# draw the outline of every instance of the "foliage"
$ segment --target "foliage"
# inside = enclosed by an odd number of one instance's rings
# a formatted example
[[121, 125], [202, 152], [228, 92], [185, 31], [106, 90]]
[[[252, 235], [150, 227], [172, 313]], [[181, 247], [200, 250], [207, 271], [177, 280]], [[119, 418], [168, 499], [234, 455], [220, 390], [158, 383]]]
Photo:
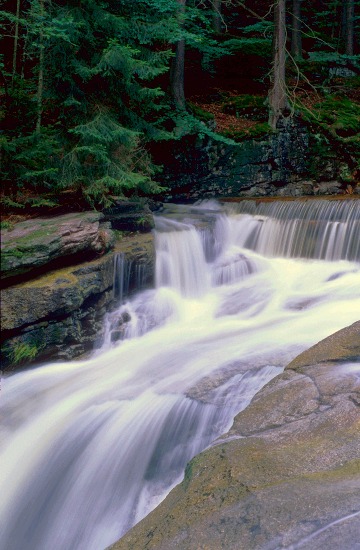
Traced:
[[209, 122], [214, 120], [214, 115], [211, 113], [203, 109], [199, 106], [191, 102], [188, 102], [188, 107], [190, 111], [194, 116], [195, 117], [201, 121], [205, 122]]
[[[0, 119], [2, 130], [0, 137], [0, 157], [3, 185], [2, 203], [7, 209], [55, 207], [68, 194], [81, 198], [96, 209], [110, 204], [113, 196], [127, 197], [162, 192], [157, 180], [160, 168], [154, 164], [149, 151], [155, 142], [168, 142], [189, 134], [206, 135], [228, 143], [245, 138], [263, 136], [267, 131], [268, 105], [264, 103], [272, 66], [273, 13], [266, 1], [260, 0], [255, 3], [222, 1], [223, 32], [221, 36], [213, 30], [213, 3], [209, 0], [187, 0], [185, 10], [180, 13], [178, 0], [83, 0], [77, 3], [70, 0], [21, 0], [19, 18], [16, 14], [16, 1], [5, 0], [0, 11], [3, 50], [10, 54], [0, 57]], [[288, 74], [295, 83], [292, 99], [315, 134], [340, 145], [345, 155], [358, 155], [356, 80], [360, 70], [359, 43], [355, 40], [354, 52], [349, 55], [347, 47], [348, 30], [341, 0], [302, 2], [301, 8], [303, 57], [295, 62], [288, 54]], [[223, 113], [253, 121], [244, 131], [234, 130], [220, 136], [210, 128], [213, 116], [190, 101], [185, 112], [175, 110], [170, 95], [171, 66], [177, 42], [182, 39], [186, 42], [185, 93], [191, 97], [191, 86], [200, 88], [204, 78], [203, 94], [211, 95], [222, 82], [224, 75], [221, 59], [225, 59], [230, 74], [241, 74], [233, 88], [230, 77], [227, 91], [232, 95], [223, 102]], [[311, 106], [310, 112], [299, 105], [297, 92], [317, 88], [318, 94], [333, 94], [333, 81], [340, 75], [348, 77], [345, 87], [354, 89], [353, 97], [329, 98]], [[355, 0], [354, 36], [358, 36], [360, 0]], [[290, 47], [291, 17], [289, 9], [287, 22]], [[248, 90], [243, 82], [253, 80]]]
[[241, 52], [248, 55], [257, 55], [268, 58], [271, 57], [271, 48], [273, 28], [273, 22], [269, 21], [263, 20], [254, 24], [245, 26], [241, 31], [238, 36], [229, 39], [224, 42], [224, 46], [232, 52]]
[[256, 139], [257, 138], [263, 137], [271, 133], [271, 128], [267, 122], [258, 122], [254, 124], [241, 130], [236, 128], [234, 129], [230, 128], [222, 133], [227, 137], [237, 142], [241, 142], [245, 139], [252, 138]]
[[18, 342], [11, 345], [5, 350], [5, 354], [6, 354], [9, 360], [13, 365], [17, 365], [33, 361], [39, 353], [40, 350], [36, 344], [31, 344], [24, 342]]
[[[354, 179], [354, 174], [359, 170], [360, 150], [360, 104], [344, 96], [336, 95], [330, 95], [315, 103], [311, 110], [300, 104], [298, 108], [302, 113], [303, 118], [309, 125], [310, 131], [312, 156], [320, 158], [323, 165], [329, 159], [336, 160], [339, 165], [339, 178], [343, 181], [351, 183]], [[316, 165], [310, 160], [310, 173], [316, 178]]]
[[6, 220], [1, 220], [0, 225], [1, 230], [7, 230], [12, 229], [13, 225], [10, 221]]
[[253, 120], [267, 120], [268, 116], [268, 109], [265, 98], [263, 96], [259, 96], [247, 94], [243, 94], [229, 98], [223, 104], [223, 112], [234, 115], [238, 117], [250, 118]]

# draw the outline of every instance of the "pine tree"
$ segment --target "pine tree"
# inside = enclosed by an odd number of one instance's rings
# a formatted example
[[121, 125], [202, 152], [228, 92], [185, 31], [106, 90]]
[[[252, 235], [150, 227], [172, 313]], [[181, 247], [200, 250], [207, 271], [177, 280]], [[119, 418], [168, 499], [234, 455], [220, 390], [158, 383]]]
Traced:
[[288, 105], [287, 91], [285, 79], [286, 53], [286, 30], [285, 7], [285, 0], [276, 0], [274, 7], [274, 27], [273, 50], [272, 86], [269, 92], [269, 104], [270, 108], [269, 125], [275, 130], [278, 122], [283, 115], [284, 111]]
[[[185, 108], [184, 76], [185, 54], [185, 37], [180, 37], [175, 46], [175, 53], [171, 68], [171, 94], [176, 108], [181, 110]], [[186, 0], [178, 0], [179, 7], [178, 12], [179, 23], [181, 27], [183, 27], [186, 3]]]
[[292, 21], [291, 44], [291, 52], [292, 56], [296, 59], [302, 59], [302, 47], [301, 24], [301, 6], [302, 0], [293, 0], [292, 13]]

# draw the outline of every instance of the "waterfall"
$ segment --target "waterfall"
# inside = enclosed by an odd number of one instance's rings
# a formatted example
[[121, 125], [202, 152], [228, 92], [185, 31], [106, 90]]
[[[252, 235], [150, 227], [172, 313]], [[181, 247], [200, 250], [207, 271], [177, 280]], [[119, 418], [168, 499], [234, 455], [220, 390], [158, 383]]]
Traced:
[[116, 279], [124, 277], [115, 290], [120, 305], [112, 314], [104, 347], [87, 361], [50, 364], [8, 376], [2, 383], [0, 430], [1, 497], [0, 504], [0, 549], [13, 550], [102, 550], [117, 539], [159, 503], [174, 485], [181, 480], [187, 462], [231, 427], [233, 416], [248, 405], [255, 393], [301, 351], [333, 332], [358, 320], [360, 308], [359, 200], [343, 201], [285, 202], [255, 205], [249, 202], [223, 207], [212, 201], [188, 207], [168, 206], [156, 219], [156, 286], [128, 297], [127, 267], [122, 257], [116, 260]]
[[123, 301], [124, 297], [128, 295], [130, 284], [132, 262], [127, 259], [124, 253], [118, 253], [114, 255], [114, 265], [113, 288], [113, 293], [114, 299], [117, 299], [120, 303]]
[[343, 259], [360, 261], [360, 200], [350, 200], [343, 201], [319, 200], [260, 203], [256, 204], [252, 201], [244, 201], [229, 205], [228, 210], [231, 215], [228, 220], [233, 240], [240, 246], [251, 249], [267, 256], [295, 257], [325, 259], [330, 261]]
[[143, 289], [146, 285], [147, 282], [146, 277], [146, 270], [144, 265], [127, 258], [123, 252], [114, 254], [113, 289], [113, 297], [118, 303], [122, 303], [129, 293], [132, 288], [139, 290]]

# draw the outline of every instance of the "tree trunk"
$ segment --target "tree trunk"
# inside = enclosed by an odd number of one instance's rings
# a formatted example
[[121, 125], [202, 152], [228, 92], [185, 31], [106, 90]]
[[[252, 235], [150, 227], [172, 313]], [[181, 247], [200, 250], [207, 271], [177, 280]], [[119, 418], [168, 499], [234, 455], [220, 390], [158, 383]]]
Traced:
[[221, 0], [213, 0], [212, 5], [213, 3], [213, 28], [216, 34], [221, 34], [222, 28], [221, 7]]
[[[43, 28], [41, 24], [41, 28], [39, 38], [39, 46], [40, 50], [39, 55], [39, 62], [38, 81], [36, 98], [37, 102], [37, 116], [35, 132], [39, 134], [41, 130], [41, 123], [43, 107], [43, 97], [44, 75], [44, 37]], [[43, 20], [45, 13], [45, 0], [39, 0], [40, 15]]]
[[270, 108], [269, 121], [269, 125], [274, 129], [276, 129], [278, 121], [283, 115], [284, 111], [288, 105], [285, 78], [286, 46], [285, 6], [285, 0], [277, 0], [274, 9], [274, 25], [273, 50], [272, 87], [269, 92], [269, 104]]
[[354, 53], [354, 0], [347, 0], [346, 9], [346, 31], [345, 54], [352, 56]]
[[295, 59], [302, 59], [302, 49], [301, 26], [301, 0], [293, 0], [292, 26], [291, 52]]
[[[175, 56], [172, 62], [170, 76], [170, 82], [171, 94], [176, 108], [181, 109], [185, 109], [184, 78], [185, 50], [185, 40], [182, 39], [177, 42], [175, 50]], [[186, 4], [186, 0], [178, 0], [179, 6], [179, 17], [182, 17], [184, 13]]]
[[14, 46], [13, 54], [12, 71], [12, 85], [13, 85], [16, 72], [17, 64], [18, 41], [19, 33], [19, 27], [20, 5], [20, 0], [17, 0], [16, 9], [16, 21], [15, 25]]

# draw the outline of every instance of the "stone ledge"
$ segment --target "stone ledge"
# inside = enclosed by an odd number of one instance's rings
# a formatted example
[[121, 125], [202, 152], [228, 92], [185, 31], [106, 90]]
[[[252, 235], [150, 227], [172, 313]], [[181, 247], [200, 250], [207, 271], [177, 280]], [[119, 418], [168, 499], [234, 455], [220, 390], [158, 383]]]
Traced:
[[[171, 548], [182, 550], [255, 550], [293, 548], [299, 543], [305, 550], [354, 550], [360, 530], [359, 501], [360, 479], [360, 409], [358, 402], [360, 395], [360, 382], [355, 368], [345, 362], [347, 352], [350, 357], [358, 346], [358, 322], [340, 331], [308, 350], [305, 360], [299, 358], [261, 390], [246, 409], [237, 416], [231, 430], [209, 449], [197, 456], [188, 464], [183, 482], [173, 489], [159, 506], [110, 548], [114, 550], [128, 550], [136, 548], [151, 550], [167, 550]], [[343, 344], [335, 358], [334, 348], [339, 341]], [[325, 348], [329, 350], [331, 361], [325, 361]], [[321, 363], [316, 363], [320, 347], [322, 349]], [[311, 354], [313, 363], [309, 364]]]
[[76, 264], [76, 256], [93, 258], [96, 254], [102, 254], [111, 248], [114, 243], [114, 236], [108, 223], [100, 225], [104, 218], [103, 214], [96, 212], [84, 212], [82, 213], [68, 214], [51, 218], [38, 218], [18, 223], [11, 229], [2, 232], [1, 239], [1, 278], [4, 279], [28, 272], [46, 265], [60, 258], [65, 262], [64, 258], [73, 257]]

